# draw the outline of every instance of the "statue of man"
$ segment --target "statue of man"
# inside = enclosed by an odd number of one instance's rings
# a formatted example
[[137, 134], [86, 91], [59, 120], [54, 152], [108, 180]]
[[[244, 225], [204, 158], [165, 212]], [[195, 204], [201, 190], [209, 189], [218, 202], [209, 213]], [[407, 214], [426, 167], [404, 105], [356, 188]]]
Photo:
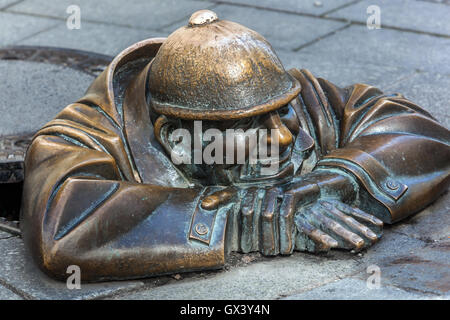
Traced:
[[53, 277], [64, 279], [68, 265], [79, 265], [84, 281], [133, 278], [187, 271], [220, 268], [225, 262], [228, 253], [258, 251], [265, 255], [290, 255], [294, 250], [316, 252], [339, 248], [357, 251], [370, 246], [381, 237], [383, 223], [396, 222], [424, 208], [447, 189], [450, 181], [450, 132], [425, 111], [399, 94], [387, 95], [364, 83], [341, 88], [304, 70], [285, 70], [269, 43], [259, 34], [239, 24], [217, 18], [215, 12], [203, 10], [193, 14], [188, 25], [177, 30], [167, 38], [148, 39], [125, 49], [91, 85], [83, 98], [65, 108], [36, 134], [26, 156], [21, 226], [25, 243], [40, 268]]

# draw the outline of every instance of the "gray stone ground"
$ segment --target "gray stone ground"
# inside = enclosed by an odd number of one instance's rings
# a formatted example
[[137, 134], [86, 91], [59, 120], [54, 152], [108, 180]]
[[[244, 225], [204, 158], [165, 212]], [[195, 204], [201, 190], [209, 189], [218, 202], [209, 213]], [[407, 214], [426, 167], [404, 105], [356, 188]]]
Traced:
[[[238, 21], [260, 32], [271, 42], [287, 68], [294, 67], [305, 68], [342, 86], [357, 82], [370, 83], [386, 91], [400, 92], [428, 110], [441, 122], [450, 128], [450, 3], [446, 0], [367, 0], [283, 0], [160, 1], [154, 0], [103, 1], [71, 0], [50, 1], [40, 0], [0, 0], [0, 47], [11, 45], [33, 45], [66, 47], [113, 55], [135, 42], [149, 37], [165, 36], [186, 22], [191, 13], [199, 9], [208, 8], [215, 10], [221, 18]], [[288, 257], [265, 258], [258, 255], [234, 255], [231, 263], [224, 270], [162, 277], [130, 281], [82, 285], [81, 290], [68, 290], [64, 284], [51, 280], [37, 270], [27, 256], [20, 238], [0, 232], [0, 299], [303, 299], [450, 299], [450, 197], [447, 193], [427, 209], [399, 224], [386, 227], [382, 240], [369, 250], [358, 254], [336, 250], [324, 256], [298, 253]], [[26, 130], [38, 127], [50, 119], [61, 107], [80, 96], [92, 78], [61, 67], [31, 63], [10, 62], [0, 64], [0, 77], [8, 81], [0, 83], [1, 106], [0, 135], [7, 134], [17, 114], [16, 128]], [[73, 3], [81, 7], [81, 30], [70, 30], [66, 27], [67, 7]], [[369, 5], [378, 5], [381, 10], [381, 29], [369, 30], [366, 25]], [[380, 269], [380, 288], [371, 288], [368, 270], [374, 266]], [[52, 74], [52, 82], [40, 87], [40, 79]], [[34, 110], [36, 116], [27, 118], [27, 110]], [[48, 86], [55, 84], [57, 92], [50, 92]]]

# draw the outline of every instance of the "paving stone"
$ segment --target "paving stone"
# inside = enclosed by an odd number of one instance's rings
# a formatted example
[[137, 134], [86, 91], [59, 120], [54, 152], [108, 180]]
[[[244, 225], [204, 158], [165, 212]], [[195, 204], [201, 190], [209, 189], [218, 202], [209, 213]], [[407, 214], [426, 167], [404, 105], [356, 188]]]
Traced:
[[[392, 285], [412, 292], [416, 292], [422, 294], [431, 294], [440, 297], [444, 297], [450, 295], [450, 239], [445, 240], [440, 240], [420, 248], [410, 250], [410, 252], [406, 253], [393, 252], [392, 255], [377, 259], [372, 262], [380, 268], [381, 276], [381, 282], [387, 285]], [[366, 274], [363, 278], [367, 278]]]
[[412, 300], [433, 298], [434, 296], [412, 293], [395, 287], [385, 286], [380, 286], [380, 288], [369, 288], [365, 280], [351, 278], [347, 278], [330, 283], [308, 291], [290, 296], [285, 298], [287, 300]]
[[[245, 7], [236, 8], [235, 6], [225, 5], [219, 5], [213, 9], [217, 14], [220, 19], [229, 20], [236, 22], [256, 31], [265, 37], [275, 48], [287, 50], [292, 50], [319, 37], [323, 36], [340, 28], [346, 25], [345, 23], [334, 21], [318, 19], [290, 14]], [[188, 20], [183, 20], [162, 30], [171, 32], [180, 27], [187, 25]]]
[[349, 4], [350, 4], [356, 1], [352, 0], [323, 0], [319, 1], [315, 0], [285, 0], [281, 1], [265, 0], [222, 0], [219, 2], [233, 3], [238, 4], [251, 5], [266, 8], [284, 10], [292, 12], [301, 13], [311, 14], [316, 15], [321, 15], [325, 13], [336, 9]]
[[5, 300], [24, 300], [19, 296], [15, 294], [15, 293], [8, 289], [0, 285], [0, 301]]
[[[381, 270], [382, 283], [398, 287], [411, 292], [416, 292], [420, 294], [430, 294], [442, 297], [448, 296], [450, 289], [450, 256], [449, 252], [450, 244], [448, 224], [448, 207], [449, 194], [439, 199], [436, 203], [411, 218], [391, 226], [386, 226], [383, 238], [366, 252], [362, 254], [361, 261], [366, 268], [370, 265], [377, 265]], [[359, 275], [363, 280], [367, 279], [367, 273]]]
[[[320, 286], [337, 280], [360, 274], [364, 283], [369, 275], [365, 272], [370, 265], [379, 265], [383, 274], [386, 265], [399, 256], [407, 256], [412, 252], [422, 251], [426, 244], [424, 241], [410, 237], [395, 231], [396, 226], [387, 228], [381, 240], [368, 250], [356, 255], [346, 251], [333, 251], [325, 255], [315, 255], [297, 252], [289, 257], [276, 257], [244, 266], [234, 267], [227, 271], [221, 271], [204, 279], [186, 279], [174, 283], [129, 294], [120, 295], [114, 298], [139, 299], [274, 299], [293, 296], [297, 300], [297, 294], [306, 292]], [[400, 286], [411, 279], [399, 278], [394, 284], [386, 277], [386, 285], [393, 286]], [[386, 290], [385, 294], [391, 297], [407, 297], [405, 292]], [[420, 292], [419, 296], [441, 297], [443, 293], [438, 294], [429, 290], [425, 293]], [[352, 297], [356, 299], [363, 295], [363, 290]], [[348, 288], [342, 287], [343, 296]], [[351, 298], [353, 293], [348, 292]], [[382, 299], [383, 293], [378, 296]], [[415, 277], [420, 278], [420, 273]]]
[[0, 230], [0, 240], [7, 239], [13, 237], [10, 233], [3, 231]]
[[373, 30], [369, 30], [363, 26], [353, 25], [346, 29], [335, 33], [334, 35], [321, 40], [306, 47], [301, 50], [305, 53], [319, 56], [325, 60], [335, 60], [345, 62], [350, 69], [352, 64], [365, 63], [384, 66], [400, 66], [411, 71], [418, 70], [448, 74], [450, 73], [450, 39], [437, 37], [423, 34], [418, 34], [385, 29]]
[[328, 53], [320, 52], [313, 54], [301, 50], [298, 52], [290, 52], [277, 50], [278, 55], [282, 61], [286, 69], [294, 68], [303, 69], [307, 69], [313, 73], [316, 77], [320, 77], [326, 79], [339, 86], [343, 87], [357, 83], [366, 83], [377, 87], [382, 90], [386, 90], [394, 83], [406, 77], [410, 76], [413, 72], [400, 66], [384, 65], [374, 64], [369, 62], [363, 63], [342, 58]]
[[121, 290], [130, 290], [140, 288], [143, 284], [141, 281], [128, 281], [106, 282], [94, 284], [81, 284], [81, 289], [77, 289], [69, 290], [64, 282], [60, 282], [49, 278], [38, 269], [25, 250], [22, 239], [16, 237], [4, 240], [0, 240], [0, 251], [2, 254], [0, 261], [0, 280], [5, 283], [13, 287], [27, 298], [32, 299], [56, 299], [60, 300], [73, 299], [90, 299], [119, 292]]
[[176, 283], [154, 288], [148, 290], [117, 297], [129, 299], [274, 299], [300, 291], [310, 289], [319, 285], [360, 270], [358, 262], [352, 259], [352, 255], [339, 252], [333, 252], [326, 256], [318, 256], [301, 253], [297, 253], [288, 257], [276, 257], [241, 267], [232, 268], [228, 271], [222, 271], [206, 279], [190, 280], [181, 280]]
[[423, 1], [437, 3], [441, 3], [445, 4], [450, 5], [450, 0], [420, 0], [418, 1]]
[[3, 115], [0, 118], [0, 136], [17, 134], [35, 131], [49, 121], [63, 108], [68, 104], [80, 99], [94, 78], [91, 76], [75, 70], [50, 64], [30, 62], [5, 60], [0, 60], [0, 113]]
[[426, 208], [419, 213], [403, 221], [396, 226], [395, 231], [419, 239], [428, 243], [433, 243], [449, 239], [450, 235], [450, 193], [447, 193], [440, 198], [430, 206]]
[[327, 15], [333, 17], [344, 18], [350, 20], [366, 23], [369, 16], [367, 12], [367, 8], [372, 5], [377, 5], [380, 9], [380, 17], [381, 27], [386, 26], [401, 28], [446, 35], [450, 35], [450, 6], [443, 4], [421, 1], [399, 0], [365, 0], [354, 5], [343, 8]]
[[27, 0], [8, 9], [9, 11], [38, 14], [66, 19], [70, 14], [66, 12], [67, 8], [71, 5], [78, 5], [80, 9], [82, 24], [84, 19], [91, 21], [107, 23], [138, 28], [157, 29], [189, 16], [197, 10], [210, 8], [215, 5], [207, 2], [184, 0], [183, 1], [171, 0], [160, 1], [158, 0], [130, 0], [125, 3], [119, 0], [105, 1], [75, 0], [61, 0], [57, 1], [37, 0]]
[[10, 45], [21, 40], [39, 32], [50, 28], [56, 24], [55, 20], [37, 17], [34, 17], [25, 15], [8, 13], [4, 12], [0, 12], [0, 28], [1, 32], [0, 41], [0, 47]]
[[16, 0], [0, 0], [0, 10], [3, 9], [8, 6], [18, 1]]
[[412, 101], [416, 103], [436, 117], [445, 127], [450, 128], [450, 114], [448, 111], [450, 104], [450, 91], [443, 89], [450, 87], [450, 75], [443, 75], [438, 73], [420, 72], [400, 66], [383, 65], [379, 64], [377, 65], [370, 62], [363, 63], [342, 59], [338, 56], [330, 55], [322, 52], [314, 55], [302, 50], [298, 52], [289, 52], [281, 50], [277, 50], [278, 55], [282, 61], [286, 69], [295, 68], [304, 68], [309, 70], [316, 76], [326, 79], [341, 87], [360, 82], [375, 86], [387, 93], [399, 92]]
[[[450, 106], [450, 91], [446, 89], [450, 87], [450, 74], [444, 75], [437, 73], [429, 73], [415, 72], [413, 76], [407, 78], [392, 85], [388, 90], [399, 92], [418, 104], [435, 116], [438, 121], [448, 128], [450, 128], [450, 114], [449, 110]], [[449, 211], [449, 204], [447, 204], [447, 214]]]
[[427, 245], [425, 241], [411, 237], [400, 232], [396, 232], [396, 228], [401, 225], [401, 221], [395, 225], [385, 225], [383, 235], [381, 239], [369, 249], [361, 253], [360, 260], [364, 265], [364, 269], [373, 264], [377, 265], [388, 259], [401, 255], [407, 255], [422, 249]]
[[65, 23], [60, 22], [58, 26], [19, 43], [22, 45], [29, 45], [52, 46], [76, 49], [100, 53], [115, 56], [129, 46], [137, 42], [148, 38], [157, 37], [164, 37], [169, 34], [159, 31], [151, 31], [103, 24], [84, 22], [81, 23], [81, 29], [75, 29], [71, 30], [67, 28]]

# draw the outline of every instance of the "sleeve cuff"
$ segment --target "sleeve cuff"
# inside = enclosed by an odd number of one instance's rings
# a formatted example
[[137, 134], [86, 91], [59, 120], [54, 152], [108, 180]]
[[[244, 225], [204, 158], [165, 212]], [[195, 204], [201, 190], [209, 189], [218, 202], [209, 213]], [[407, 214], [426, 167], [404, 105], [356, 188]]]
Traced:
[[389, 211], [393, 220], [395, 220], [396, 212], [399, 208], [399, 201], [409, 188], [404, 184], [390, 174], [383, 164], [366, 152], [356, 149], [343, 148], [335, 150], [318, 162], [317, 167], [329, 167], [340, 168], [349, 172], [356, 176], [361, 183], [370, 194], [373, 197], [384, 205]]

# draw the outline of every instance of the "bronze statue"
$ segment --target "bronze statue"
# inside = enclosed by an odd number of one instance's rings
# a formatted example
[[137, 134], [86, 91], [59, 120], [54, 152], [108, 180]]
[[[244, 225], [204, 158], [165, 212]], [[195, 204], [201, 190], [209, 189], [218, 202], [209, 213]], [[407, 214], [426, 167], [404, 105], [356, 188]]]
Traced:
[[[316, 252], [337, 248], [360, 250], [373, 244], [381, 237], [383, 223], [396, 222], [422, 209], [447, 190], [450, 179], [450, 132], [425, 111], [399, 94], [387, 95], [364, 83], [341, 88], [304, 70], [285, 70], [269, 43], [259, 34], [236, 23], [218, 19], [214, 12], [203, 10], [193, 14], [188, 25], [177, 30], [166, 39], [158, 38], [145, 40], [125, 49], [91, 85], [83, 98], [65, 108], [36, 134], [27, 152], [21, 223], [24, 241], [40, 268], [53, 277], [65, 279], [68, 265], [79, 265], [84, 281], [133, 278], [187, 271], [220, 268], [224, 263], [228, 253], [258, 251], [265, 255], [290, 255], [294, 250]], [[240, 149], [247, 156], [259, 150], [246, 131], [268, 129], [262, 137], [268, 146], [276, 145], [278, 149], [255, 162], [237, 160]], [[212, 154], [218, 162], [193, 161], [213, 139], [202, 135], [210, 128], [215, 140], [224, 136], [223, 154], [217, 147]], [[275, 160], [277, 170], [269, 174], [262, 174], [268, 164], [265, 159]], [[175, 133], [181, 129], [193, 136], [197, 143]], [[231, 139], [224, 138], [230, 128], [239, 133]]]

